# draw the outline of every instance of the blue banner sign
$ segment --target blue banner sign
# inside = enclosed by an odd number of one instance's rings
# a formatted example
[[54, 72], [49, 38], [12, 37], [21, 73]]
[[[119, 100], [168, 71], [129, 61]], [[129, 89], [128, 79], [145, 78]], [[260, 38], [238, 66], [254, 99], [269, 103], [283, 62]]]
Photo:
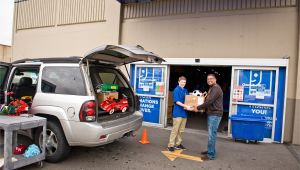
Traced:
[[160, 111], [160, 98], [150, 97], [148, 97], [140, 96], [140, 110], [143, 114], [143, 118], [145, 122], [158, 123], [159, 123]]
[[275, 71], [267, 70], [240, 70], [239, 73], [239, 86], [242, 86], [244, 91], [243, 101], [240, 102], [244, 102], [251, 103], [270, 104], [274, 104], [275, 86], [275, 79], [276, 73]]

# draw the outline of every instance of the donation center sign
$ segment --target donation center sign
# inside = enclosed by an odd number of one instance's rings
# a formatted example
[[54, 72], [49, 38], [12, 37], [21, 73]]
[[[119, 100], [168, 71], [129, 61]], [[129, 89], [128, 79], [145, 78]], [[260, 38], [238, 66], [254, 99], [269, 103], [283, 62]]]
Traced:
[[[265, 127], [266, 131], [265, 132], [265, 138], [272, 138], [272, 131], [273, 121], [274, 107], [275, 85], [275, 80], [276, 72], [272, 70], [239, 70], [239, 79], [238, 86], [234, 87], [233, 96], [233, 101], [238, 101], [239, 103], [237, 106], [237, 114], [243, 116], [264, 116], [267, 120]], [[265, 105], [273, 106], [271, 107], [266, 107]]]
[[140, 99], [140, 110], [143, 114], [143, 119], [145, 122], [158, 123], [159, 123], [160, 107], [160, 98], [148, 97], [141, 96]]
[[131, 82], [133, 83], [135, 88], [135, 92], [139, 95], [140, 99], [140, 110], [143, 114], [143, 120], [144, 122], [155, 123], [159, 124], [160, 122], [161, 106], [161, 99], [165, 94], [165, 67], [149, 66], [140, 65], [136, 65], [136, 67], [131, 67], [133, 71], [133, 74]]

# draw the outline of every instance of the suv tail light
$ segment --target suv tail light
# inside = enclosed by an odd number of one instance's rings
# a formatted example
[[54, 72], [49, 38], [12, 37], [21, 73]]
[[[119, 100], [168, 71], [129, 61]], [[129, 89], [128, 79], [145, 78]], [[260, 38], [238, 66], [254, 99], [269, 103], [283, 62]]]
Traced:
[[135, 97], [136, 101], [136, 109], [135, 110], [139, 111], [140, 109], [140, 97], [136, 95]]
[[96, 121], [96, 105], [95, 101], [91, 100], [90, 101], [86, 101], [85, 104], [84, 102], [80, 110], [79, 117], [80, 121], [85, 122], [92, 122]]

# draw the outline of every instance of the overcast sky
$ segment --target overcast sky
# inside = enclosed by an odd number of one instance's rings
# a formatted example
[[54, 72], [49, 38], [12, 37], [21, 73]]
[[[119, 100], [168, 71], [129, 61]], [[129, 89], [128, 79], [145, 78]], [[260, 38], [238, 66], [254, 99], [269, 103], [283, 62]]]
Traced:
[[10, 46], [12, 45], [12, 40], [13, 22], [13, 16], [14, 0], [0, 0], [0, 44]]

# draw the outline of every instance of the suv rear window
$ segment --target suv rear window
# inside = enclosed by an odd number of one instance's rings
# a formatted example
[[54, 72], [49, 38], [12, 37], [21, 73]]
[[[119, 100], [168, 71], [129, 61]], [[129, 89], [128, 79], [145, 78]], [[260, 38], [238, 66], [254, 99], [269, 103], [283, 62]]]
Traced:
[[90, 72], [91, 72], [91, 76], [93, 84], [95, 87], [100, 84], [107, 83], [112, 84], [116, 84], [120, 87], [118, 88], [129, 88], [125, 80], [124, 79], [117, 70], [109, 68], [105, 68], [91, 67]]
[[82, 74], [79, 67], [68, 67], [57, 66], [53, 67], [45, 67], [43, 70], [42, 77], [42, 81], [41, 88], [42, 92], [47, 93], [63, 94], [72, 95], [86, 95], [86, 89], [85, 91], [84, 81], [82, 77]]
[[100, 71], [99, 76], [102, 81], [102, 83], [118, 84], [119, 87], [124, 87], [123, 83], [121, 82], [119, 76], [118, 78], [118, 74], [111, 72], [110, 73], [106, 72], [105, 74], [105, 72], [101, 73]]

